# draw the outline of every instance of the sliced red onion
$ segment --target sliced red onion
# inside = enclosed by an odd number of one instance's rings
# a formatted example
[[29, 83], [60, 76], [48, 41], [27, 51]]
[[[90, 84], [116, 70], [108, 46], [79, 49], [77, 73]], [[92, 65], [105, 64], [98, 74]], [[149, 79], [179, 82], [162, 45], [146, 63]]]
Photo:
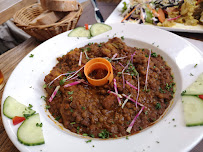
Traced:
[[131, 94], [128, 96], [127, 97], [122, 105], [122, 110], [129, 99], [131, 95]]
[[112, 67], [115, 71], [117, 69], [112, 65]]
[[[117, 86], [115, 77], [114, 80], [114, 85], [115, 93], [118, 94]], [[117, 98], [119, 105], [120, 107], [121, 105], [121, 101], [119, 97], [117, 97]]]
[[49, 102], [51, 102], [56, 95], [60, 87], [61, 86], [57, 86], [49, 99]]
[[138, 90], [136, 91], [138, 91], [136, 99], [136, 109], [137, 107], [138, 101], [140, 89], [140, 85], [139, 78], [139, 73], [137, 76], [138, 86]]
[[85, 50], [84, 52], [86, 57], [86, 59], [90, 59], [87, 54]]
[[135, 55], [136, 51], [131, 55], [131, 61], [133, 64], [133, 56]]
[[150, 49], [149, 54], [148, 60], [147, 71], [146, 76], [145, 85], [144, 89], [147, 90], [147, 83], [149, 70], [150, 59], [151, 55], [151, 51]]
[[121, 57], [112, 59], [113, 60], [118, 60], [123, 59], [128, 57], [126, 55], [125, 57]]
[[66, 81], [72, 78], [73, 77], [84, 68], [85, 64], [84, 66], [80, 68], [80, 69], [75, 72], [74, 73], [74, 74], [66, 78]]
[[[133, 102], [135, 103], [137, 102], [133, 99], [131, 98], [128, 98], [128, 96], [124, 94], [121, 95], [124, 96], [126, 98], [127, 98]], [[138, 105], [143, 106], [144, 106], [144, 105], [138, 102], [137, 103]]]
[[81, 66], [82, 58], [82, 53], [84, 52], [80, 52], [80, 56], [78, 66]]
[[64, 75], [72, 74], [76, 72], [71, 72], [67, 73], [61, 74], [49, 83], [48, 86], [49, 86], [56, 80], [60, 77]]
[[181, 15], [178, 16], [173, 18], [168, 19], [168, 21], [176, 20], [177, 19], [181, 17]]
[[126, 84], [127, 84], [131, 87], [137, 91], [138, 91], [138, 88], [132, 85], [132, 84], [127, 81], [126, 80]]
[[136, 120], [141, 113], [145, 107], [146, 106], [143, 106], [136, 116], [134, 118], [128, 127], [126, 131], [129, 133], [131, 132], [132, 127], [133, 127]]
[[69, 84], [64, 85], [64, 88], [68, 87], [79, 84], [80, 83], [84, 81], [83, 79], [76, 81]]
[[121, 65], [124, 69], [124, 65], [119, 62], [118, 61], [119, 65]]
[[115, 53], [111, 59], [113, 60], [113, 58], [114, 60], [117, 55], [117, 53]]
[[123, 97], [119, 94], [109, 90], [106, 92], [114, 95], [117, 97], [121, 98]]
[[125, 70], [125, 68], [126, 70], [130, 63], [130, 60], [127, 65], [126, 65], [122, 71], [122, 75], [123, 83], [123, 88], [125, 88], [125, 83], [124, 74], [123, 74]]

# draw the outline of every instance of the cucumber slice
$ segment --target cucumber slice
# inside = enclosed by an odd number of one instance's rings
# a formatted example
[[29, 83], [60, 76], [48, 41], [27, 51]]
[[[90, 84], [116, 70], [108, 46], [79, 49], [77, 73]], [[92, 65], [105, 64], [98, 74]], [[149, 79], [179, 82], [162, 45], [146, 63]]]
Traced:
[[4, 102], [3, 107], [3, 114], [7, 117], [11, 119], [16, 116], [23, 117], [24, 117], [24, 115], [30, 116], [31, 115], [35, 113], [35, 111], [20, 103], [10, 96], [8, 96]]
[[45, 143], [43, 134], [42, 129], [42, 125], [40, 126], [41, 122], [40, 124], [40, 119], [39, 114], [35, 114], [31, 116], [30, 115], [29, 119], [26, 119], [21, 125], [18, 129], [17, 133], [17, 137], [20, 142], [25, 145], [31, 146], [44, 144]]
[[182, 95], [203, 95], [203, 72], [197, 79], [194, 83], [193, 83], [184, 91], [183, 91]]
[[93, 24], [90, 29], [91, 35], [94, 36], [95, 36], [108, 31], [112, 29], [112, 27], [106, 24], [100, 23], [95, 23], [97, 24]]
[[74, 29], [67, 35], [70, 37], [91, 37], [90, 30], [86, 30], [85, 27], [78, 27]]
[[184, 111], [184, 115], [186, 126], [194, 126], [203, 125], [203, 100], [195, 96], [182, 96], [182, 99]]

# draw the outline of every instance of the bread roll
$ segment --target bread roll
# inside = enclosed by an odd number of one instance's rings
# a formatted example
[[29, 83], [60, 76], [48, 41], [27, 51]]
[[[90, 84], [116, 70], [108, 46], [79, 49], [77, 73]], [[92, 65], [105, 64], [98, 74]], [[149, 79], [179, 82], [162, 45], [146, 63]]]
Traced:
[[42, 8], [46, 10], [56, 11], [65, 12], [70, 11], [74, 11], [78, 10], [78, 2], [75, 0], [40, 0]]
[[33, 20], [30, 22], [30, 25], [47, 25], [52, 24], [56, 22], [62, 18], [63, 18], [65, 14], [61, 12], [54, 12], [50, 11], [46, 11], [44, 12], [38, 16]]

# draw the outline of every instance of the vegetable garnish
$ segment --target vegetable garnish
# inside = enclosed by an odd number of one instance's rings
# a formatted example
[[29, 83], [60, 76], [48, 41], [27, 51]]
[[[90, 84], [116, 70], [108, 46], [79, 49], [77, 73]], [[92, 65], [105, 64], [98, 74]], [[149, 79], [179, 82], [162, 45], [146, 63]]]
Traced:
[[127, 84], [131, 87], [137, 91], [138, 91], [138, 88], [132, 85], [132, 84], [127, 81], [126, 80], [126, 84]]
[[27, 119], [24, 117], [14, 116], [16, 117], [12, 118], [13, 124], [14, 125], [18, 124], [23, 121]]
[[147, 90], [147, 83], [149, 70], [150, 59], [151, 55], [151, 50], [149, 50], [149, 54], [148, 61], [147, 70], [145, 84], [144, 89]]
[[122, 98], [122, 95], [119, 94], [112, 91], [108, 90], [107, 93], [110, 93], [120, 98]]
[[78, 66], [81, 66], [82, 58], [82, 53], [84, 52], [80, 52], [80, 56]]
[[119, 65], [121, 65], [124, 69], [124, 65], [123, 65], [119, 62], [118, 61]]
[[112, 59], [112, 60], [116, 58], [117, 54], [116, 52], [111, 59]]
[[[136, 102], [134, 99], [130, 98], [128, 98], [128, 96], [124, 94], [121, 95], [124, 96], [126, 98], [127, 98], [133, 102], [136, 103]], [[138, 102], [137, 103], [139, 106], [144, 106], [144, 105]]]
[[181, 15], [178, 16], [173, 18], [168, 19], [168, 21], [176, 20], [177, 19], [181, 17]]
[[65, 73], [61, 74], [58, 76], [47, 85], [50, 86], [51, 86], [52, 83], [60, 77], [64, 75], [67, 75], [75, 73], [76, 72], [67, 72], [69, 73]]
[[198, 97], [202, 99], [203, 99], [203, 95], [199, 95]]
[[124, 72], [127, 68], [130, 63], [130, 60], [127, 65], [126, 65], [122, 71], [122, 75], [123, 83], [123, 88], [125, 88], [125, 84], [124, 73], [123, 75]]
[[51, 102], [56, 95], [58, 91], [60, 88], [60, 86], [57, 86], [49, 99], [49, 102]]
[[112, 59], [113, 60], [118, 60], [123, 59], [128, 57], [126, 55], [125, 57], [121, 57]]
[[121, 23], [129, 17], [136, 9], [136, 6], [131, 12], [122, 19]]
[[84, 66], [80, 68], [80, 69], [75, 72], [74, 73], [74, 74], [66, 78], [66, 81], [72, 78], [73, 77], [83, 69], [85, 65]]
[[159, 16], [158, 17], [159, 20], [162, 24], [165, 20], [165, 15], [162, 9], [160, 8], [159, 7], [158, 12]]
[[70, 87], [71, 86], [76, 85], [84, 81], [84, 79], [83, 79], [76, 81], [69, 84], [64, 85], [64, 88]]
[[135, 116], [133, 120], [128, 127], [126, 131], [129, 133], [131, 132], [132, 127], [133, 127], [136, 120], [141, 113], [145, 107], [146, 106], [143, 106], [136, 116]]
[[131, 93], [125, 100], [123, 104], [122, 105], [122, 110], [129, 99], [131, 95]]
[[137, 76], [138, 81], [137, 79], [138, 83], [138, 91], [136, 101], [136, 107], [137, 109], [138, 97], [139, 99], [140, 86], [139, 77], [139, 73]]
[[88, 30], [88, 24], [85, 24], [85, 29]]
[[[113, 82], [114, 80], [114, 85], [115, 93], [118, 94], [117, 86], [115, 77], [114, 79]], [[121, 105], [121, 101], [119, 97], [117, 95], [117, 99], [118, 101], [120, 107]]]
[[[110, 84], [113, 79], [113, 71], [111, 63], [107, 60], [103, 58], [102, 58], [98, 57], [100, 58], [95, 58], [89, 61], [85, 64], [84, 73], [89, 83], [95, 86], [101, 86], [109, 82]], [[100, 68], [100, 72], [102, 70], [106, 70], [107, 72], [107, 74], [102, 78], [97, 78], [99, 79], [93, 78], [92, 78], [88, 75], [90, 74], [94, 71], [95, 71], [99, 70]]]

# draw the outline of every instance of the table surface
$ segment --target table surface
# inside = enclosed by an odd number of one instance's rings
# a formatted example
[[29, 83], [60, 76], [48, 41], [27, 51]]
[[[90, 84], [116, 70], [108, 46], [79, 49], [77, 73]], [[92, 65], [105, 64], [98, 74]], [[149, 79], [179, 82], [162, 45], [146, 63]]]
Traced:
[[[10, 75], [18, 63], [31, 51], [41, 43], [37, 41], [33, 38], [30, 38], [23, 43], [1, 55], [0, 56], [0, 68], [4, 75], [5, 81], [5, 83], [8, 79]], [[0, 151], [5, 152], [18, 152], [17, 148], [12, 143], [7, 135], [2, 122], [2, 117], [0, 114]], [[82, 15], [77, 25], [78, 26], [84, 26], [85, 23], [90, 24], [90, 25], [97, 22], [96, 21], [94, 15], [94, 11], [90, 1], [86, 1], [88, 2], [83, 3], [84, 10]], [[114, 3], [98, 2], [98, 6], [105, 20], [106, 19], [107, 19], [109, 15], [110, 15], [117, 5], [119, 3]], [[188, 33], [180, 33], [176, 32], [175, 34], [177, 34], [184, 37], [195, 39], [202, 41], [203, 41], [203, 37], [202, 34]], [[203, 139], [199, 144], [192, 149], [191, 152], [201, 152], [203, 148]], [[0, 92], [0, 105], [1, 107], [1, 102], [3, 90], [3, 88]]]

